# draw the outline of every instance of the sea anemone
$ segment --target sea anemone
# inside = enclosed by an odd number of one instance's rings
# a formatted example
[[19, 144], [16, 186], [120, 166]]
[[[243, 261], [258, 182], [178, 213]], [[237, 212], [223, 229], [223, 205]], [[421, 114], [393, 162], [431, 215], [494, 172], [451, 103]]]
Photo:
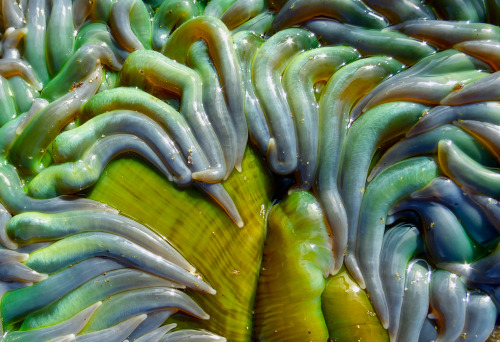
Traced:
[[1, 4], [0, 115], [0, 310], [4, 341], [409, 341], [484, 341], [494, 338], [499, 306], [499, 233], [500, 83], [500, 3], [492, 0], [405, 1], [357, 0], [50, 0], [3, 0]]

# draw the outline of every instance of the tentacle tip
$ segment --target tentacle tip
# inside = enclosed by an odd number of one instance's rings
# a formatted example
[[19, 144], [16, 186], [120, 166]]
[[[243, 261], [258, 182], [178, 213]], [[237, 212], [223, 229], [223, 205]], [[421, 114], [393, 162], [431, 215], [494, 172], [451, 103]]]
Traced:
[[339, 262], [335, 261], [333, 266], [329, 273], [330, 276], [334, 276], [339, 272], [343, 265], [343, 262]]
[[432, 320], [437, 320], [439, 318], [437, 314], [434, 312], [432, 312], [428, 314], [427, 317]]
[[412, 128], [413, 129], [411, 129], [406, 133], [405, 137], [408, 138], [412, 137], [418, 134], [419, 132], [419, 131]]
[[218, 183], [222, 181], [224, 177], [224, 173], [222, 169], [218, 168], [219, 169], [207, 169], [200, 171], [193, 172], [191, 176], [193, 180], [202, 182], [207, 183]]
[[239, 228], [243, 228], [244, 227], [244, 223], [242, 219], [240, 218], [236, 220], [235, 221], [235, 222]]
[[361, 289], [366, 289], [366, 284], [356, 259], [351, 255], [353, 254], [348, 254], [345, 258], [345, 264], [349, 272], [354, 279], [358, 284]]
[[39, 280], [37, 281], [42, 281], [47, 279], [50, 276], [47, 274], [40, 273], [37, 275]]
[[440, 140], [438, 144], [438, 155], [440, 150], [446, 149], [452, 146], [453, 143], [451, 139], [450, 141], [449, 139], [447, 140]]
[[193, 266], [189, 264], [187, 264], [185, 268], [187, 271], [193, 274], [196, 274], [196, 268]]
[[142, 322], [148, 317], [147, 314], [140, 314], [142, 315], [138, 315], [136, 318], [136, 319], [139, 323]]
[[368, 174], [367, 181], [368, 183], [372, 181], [380, 172], [380, 170], [377, 166], [377, 168], [373, 168], [369, 175]]
[[235, 165], [235, 169], [240, 173], [242, 172], [242, 167], [241, 162], [237, 162]]
[[389, 327], [389, 322], [386, 320], [384, 320], [380, 323], [382, 323], [382, 326], [385, 327], [383, 328], [387, 330]]
[[285, 151], [283, 151], [282, 159], [279, 158], [278, 148], [274, 137], [269, 140], [267, 154], [268, 160], [268, 164], [271, 170], [276, 173], [282, 175], [287, 175], [293, 172], [297, 169], [297, 165], [296, 150], [285, 154]]
[[[18, 244], [11, 241], [1, 241], [0, 243], [5, 247], [11, 250], [17, 250], [19, 246]], [[29, 258], [29, 255], [28, 256]]]

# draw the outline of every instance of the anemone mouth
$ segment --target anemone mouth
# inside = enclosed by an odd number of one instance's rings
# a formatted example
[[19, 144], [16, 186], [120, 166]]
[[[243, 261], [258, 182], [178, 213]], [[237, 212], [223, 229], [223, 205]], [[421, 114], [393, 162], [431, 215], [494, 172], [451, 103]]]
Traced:
[[369, 340], [373, 341], [450, 340], [472, 336], [483, 342], [494, 329], [498, 315], [498, 254], [500, 177], [498, 173], [499, 128], [500, 8], [494, 1], [454, 1], [452, 6], [436, 2], [303, 0], [201, 1], [159, 0], [82, 1], [4, 0], [1, 7], [0, 112], [0, 248], [0, 314], [5, 341], [125, 341], [166, 341], [187, 339], [244, 341]]

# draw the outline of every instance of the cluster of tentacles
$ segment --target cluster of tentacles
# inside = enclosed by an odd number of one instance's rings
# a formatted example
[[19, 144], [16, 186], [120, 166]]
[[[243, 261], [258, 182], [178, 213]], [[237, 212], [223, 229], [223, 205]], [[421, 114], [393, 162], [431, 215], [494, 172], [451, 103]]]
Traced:
[[[308, 260], [290, 257], [279, 251], [267, 249], [258, 285], [261, 299], [285, 296], [274, 276], [304, 267], [304, 278], [317, 274], [309, 294], [302, 294], [320, 313], [313, 339], [337, 338], [335, 306], [344, 300], [333, 292], [341, 276], [354, 294], [365, 288], [382, 327], [388, 330], [391, 341], [485, 341], [495, 328], [500, 302], [500, 246], [500, 172], [500, 26], [500, 2], [493, 0], [389, 0], [217, 0], [207, 1], [181, 0], [3, 0], [1, 4], [0, 115], [0, 244], [0, 286], [3, 341], [213, 341], [226, 339], [207, 331], [179, 329], [165, 321], [179, 310], [201, 320], [210, 317], [183, 289], [213, 294], [217, 292], [198, 275], [195, 269], [166, 239], [107, 205], [85, 198], [111, 161], [133, 152], [169, 181], [181, 187], [193, 185], [213, 199], [240, 228], [246, 224], [223, 184], [235, 170], [241, 172], [246, 147], [251, 144], [265, 156], [269, 169], [281, 177], [295, 180], [287, 198], [271, 210], [267, 245], [281, 244]], [[277, 326], [257, 324], [253, 337], [263, 340], [293, 340]], [[264, 321], [269, 313], [256, 305], [256, 320]], [[277, 268], [272, 259], [286, 260]], [[357, 286], [343, 268], [344, 263]]]

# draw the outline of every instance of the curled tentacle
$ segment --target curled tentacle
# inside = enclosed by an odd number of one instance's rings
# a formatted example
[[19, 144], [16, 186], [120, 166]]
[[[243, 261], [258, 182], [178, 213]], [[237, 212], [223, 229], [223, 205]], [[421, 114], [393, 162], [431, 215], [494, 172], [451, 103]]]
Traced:
[[198, 73], [187, 67], [161, 55], [161, 54], [151, 51], [137, 51], [130, 56], [124, 64], [120, 76], [120, 80], [122, 84], [144, 88], [151, 85], [163, 88], [182, 96], [181, 107], [180, 111], [191, 126], [196, 137], [205, 152], [211, 168], [211, 172], [198, 179], [202, 181], [215, 182], [221, 181], [225, 174], [225, 169], [223, 157], [223, 152], [213, 129], [209, 122], [203, 106], [202, 97], [202, 83]]
[[66, 236], [83, 232], [99, 231], [106, 232], [122, 236], [144, 247], [191, 272], [195, 272], [195, 268], [187, 262], [187, 261], [169, 242], [164, 240], [148, 228], [134, 221], [123, 216], [102, 211], [77, 210], [51, 214], [45, 214], [30, 212], [17, 215], [10, 220], [5, 229], [10, 236], [18, 243], [25, 244], [42, 241], [50, 241], [62, 239]]
[[[56, 303], [30, 314], [23, 322], [22, 329], [29, 330], [42, 326], [53, 325], [66, 320], [91, 304], [100, 301], [104, 301], [117, 295], [117, 294], [142, 289], [148, 289], [152, 287], [173, 288], [177, 287], [182, 288], [183, 286], [138, 270], [124, 268], [110, 271], [100, 275], [88, 281], [59, 299]], [[97, 330], [104, 329], [108, 327], [100, 326]], [[138, 315], [142, 311], [137, 311]]]
[[500, 38], [500, 28], [493, 25], [481, 23], [473, 23], [466, 21], [422, 20], [411, 20], [388, 28], [388, 30], [398, 31], [405, 34], [428, 42], [441, 48], [450, 48], [456, 44], [466, 41], [475, 40], [488, 40], [490, 39], [498, 41]]
[[356, 243], [359, 217], [362, 199], [365, 192], [366, 180], [370, 163], [377, 147], [385, 141], [405, 133], [418, 119], [418, 117], [428, 108], [420, 104], [405, 102], [392, 102], [375, 107], [366, 113], [352, 125], [347, 134], [344, 144], [341, 161], [342, 166], [338, 180], [340, 191], [346, 209], [349, 230], [346, 263], [353, 276], [362, 284], [362, 276], [356, 271], [358, 267], [354, 253]]
[[407, 134], [408, 137], [425, 132], [444, 124], [459, 120], [470, 120], [485, 121], [493, 124], [500, 125], [500, 102], [481, 102], [460, 106], [438, 106], [433, 108], [420, 119], [417, 123]]
[[152, 43], [153, 48], [158, 51], [162, 49], [163, 46], [168, 39], [175, 27], [178, 27], [187, 21], [197, 16], [201, 15], [201, 10], [198, 3], [193, 0], [186, 1], [174, 0], [164, 0], [156, 12], [153, 20]]
[[[169, 169], [175, 177], [180, 178], [175, 181], [181, 183], [190, 181], [190, 177], [185, 176], [190, 172], [187, 168], [188, 161], [184, 160], [173, 140], [157, 123], [148, 117], [137, 112], [128, 110], [116, 110], [99, 115], [80, 126], [71, 130], [62, 133], [53, 141], [52, 150], [53, 157], [57, 162], [66, 161], [76, 161], [89, 151], [92, 145], [102, 137], [110, 136], [116, 134], [131, 134], [138, 137], [148, 145]], [[187, 158], [190, 152], [186, 151]], [[187, 177], [185, 181], [182, 177]]]
[[[108, 91], [110, 97], [102, 95], [95, 97], [85, 106], [83, 111], [86, 116], [93, 116], [107, 109], [113, 109], [115, 105], [110, 105], [110, 103], [116, 103], [117, 107], [129, 108], [139, 110], [154, 119], [166, 125], [184, 142], [183, 146], [193, 143], [194, 148], [186, 150], [182, 149], [184, 153], [189, 153], [186, 157], [188, 161], [188, 166], [193, 169], [192, 177], [202, 180], [208, 178], [213, 181], [211, 177], [219, 172], [210, 168], [207, 163], [197, 144], [195, 139], [191, 136], [188, 125], [184, 126], [179, 114], [167, 105], [153, 99], [141, 91], [126, 89]], [[197, 182], [198, 186], [216, 200], [238, 226], [244, 226], [241, 218], [231, 198], [220, 184], [206, 184], [201, 182]]]
[[80, 47], [69, 59], [61, 70], [44, 88], [41, 94], [42, 97], [52, 102], [68, 93], [78, 89], [86, 82], [97, 82], [94, 80], [90, 81], [89, 77], [100, 65], [105, 65], [114, 70], [119, 70], [122, 65], [118, 60], [111, 48], [105, 43], [94, 43], [90, 42]]
[[296, 1], [288, 1], [275, 17], [269, 33], [273, 34], [279, 31], [317, 16], [325, 16], [339, 20], [341, 22], [359, 26], [369, 27], [379, 29], [386, 27], [388, 24], [385, 18], [373, 11], [361, 1], [345, 0], [298, 0]]
[[436, 313], [438, 318], [439, 330], [438, 341], [454, 341], [458, 339], [464, 327], [466, 311], [466, 288], [459, 276], [444, 270], [438, 270], [432, 273], [430, 288], [430, 303], [432, 308]]
[[172, 174], [153, 149], [141, 139], [133, 135], [125, 134], [115, 134], [110, 136], [103, 138], [94, 143], [90, 149], [77, 161], [53, 165], [42, 170], [28, 185], [28, 191], [30, 195], [36, 198], [50, 198], [63, 195], [74, 194], [95, 184], [98, 180], [107, 164], [113, 159], [119, 155], [128, 152], [133, 152], [139, 155], [148, 161], [168, 179], [181, 185], [191, 184], [192, 180], [190, 170], [182, 163], [178, 163], [179, 167], [181, 173]]
[[495, 219], [488, 219], [487, 210], [485, 210], [471, 200], [472, 196], [465, 193], [459, 186], [449, 179], [442, 177], [438, 177], [432, 181], [429, 185], [411, 195], [411, 198], [422, 200], [430, 200], [435, 201], [451, 209], [470, 237], [475, 241], [484, 245], [491, 241], [498, 236], [498, 231], [495, 227]]
[[94, 232], [77, 234], [56, 242], [49, 246], [38, 251], [31, 253], [29, 258], [24, 264], [32, 267], [37, 270], [45, 271], [50, 273], [55, 272], [74, 263], [91, 257], [100, 256], [106, 256], [128, 264], [165, 278], [185, 285], [194, 290], [215, 294], [215, 290], [211, 286], [204, 282], [195, 275], [172, 263], [158, 256], [146, 249], [122, 237], [106, 233]]
[[462, 186], [482, 193], [491, 196], [496, 197], [500, 196], [500, 174], [485, 167], [475, 161], [466, 154], [460, 149], [451, 140], [443, 140], [439, 142], [438, 151], [439, 164], [444, 173], [450, 178]]
[[0, 75], [6, 78], [10, 78], [16, 76], [21, 76], [32, 85], [35, 89], [40, 90], [42, 89], [42, 83], [38, 79], [32, 67], [27, 63], [23, 60], [17, 59], [0, 59]]
[[361, 54], [369, 56], [378, 56], [383, 55], [390, 56], [406, 64], [414, 64], [423, 58], [435, 52], [435, 49], [424, 42], [416, 40], [398, 32], [382, 31], [373, 29], [369, 29], [343, 24], [334, 20], [318, 19], [307, 22], [303, 26], [317, 35], [321, 41], [335, 45], [347, 45], [357, 49]]
[[44, 108], [49, 104], [46, 100], [37, 98], [33, 102], [28, 112], [22, 114], [13, 119], [12, 118], [0, 128], [0, 146], [1, 150], [0, 153], [2, 161], [6, 161], [8, 154], [10, 148], [17, 137], [22, 131], [26, 126], [30, 120]]
[[420, 200], [408, 200], [401, 203], [390, 211], [393, 212], [404, 210], [412, 210], [417, 212], [420, 218], [422, 227], [424, 231], [426, 246], [426, 250], [431, 260], [436, 263], [451, 262], [470, 262], [474, 260], [478, 257], [479, 248], [468, 236], [461, 223], [451, 210], [442, 205], [435, 202]]
[[452, 125], [443, 125], [423, 133], [404, 138], [387, 150], [373, 167], [367, 180], [370, 181], [379, 173], [389, 166], [399, 161], [413, 156], [427, 154], [433, 154], [437, 152], [439, 140], [448, 139], [453, 141], [473, 159], [480, 163], [492, 166], [498, 165], [498, 161], [493, 153], [490, 153], [486, 147], [461, 129]]
[[392, 166], [378, 176], [370, 183], [362, 200], [359, 222], [356, 245], [352, 252], [357, 260], [366, 286], [382, 324], [387, 328], [390, 322], [388, 309], [380, 276], [380, 256], [386, 219], [390, 208], [396, 203], [427, 184], [437, 176], [438, 171], [436, 163], [432, 159], [425, 157], [418, 157], [403, 161]]
[[110, 15], [110, 27], [113, 35], [122, 47], [128, 51], [132, 52], [138, 50], [147, 49], [151, 47], [150, 39], [151, 37], [151, 24], [148, 11], [145, 4], [141, 1], [137, 0], [120, 0], [122, 1], [117, 1], [112, 4]]
[[317, 168], [319, 137], [319, 107], [314, 94], [314, 85], [321, 81], [327, 82], [337, 70], [360, 56], [354, 49], [345, 47], [324, 47], [303, 52], [296, 56], [287, 66], [283, 76], [282, 82], [292, 114], [297, 138], [297, 152], [298, 164], [297, 168], [298, 190], [307, 190], [311, 187]]
[[4, 165], [0, 167], [0, 200], [10, 213], [17, 214], [28, 211], [32, 211], [49, 213], [60, 212], [71, 210], [100, 210], [116, 213], [118, 211], [107, 205], [86, 198], [65, 197], [60, 197], [43, 200], [35, 199], [28, 196], [24, 190], [20, 179], [14, 167], [10, 165]]
[[266, 116], [271, 135], [267, 149], [269, 166], [276, 173], [285, 175], [294, 172], [297, 166], [297, 155], [296, 140], [293, 121], [286, 94], [281, 83], [281, 76], [287, 65], [297, 54], [303, 51], [312, 49], [318, 46], [317, 40], [310, 32], [300, 29], [293, 28], [282, 31], [269, 38], [260, 48], [253, 59], [252, 70], [252, 78], [254, 89]]
[[453, 96], [459, 93], [456, 89], [462, 87], [467, 87], [468, 84], [473, 85], [475, 81], [483, 79], [489, 78], [489, 74], [481, 71], [466, 71], [464, 72], [452, 73], [431, 77], [409, 77], [404, 79], [390, 87], [386, 88], [383, 93], [379, 93], [374, 96], [368, 101], [363, 109], [364, 112], [378, 105], [393, 101], [408, 101], [430, 105], [436, 105], [446, 103], [448, 97]]
[[[77, 51], [83, 46], [90, 43], [101, 45], [104, 43], [107, 47], [111, 49], [118, 60], [121, 63], [127, 58], [130, 53], [124, 49], [117, 43], [115, 39], [112, 35], [108, 26], [103, 23], [98, 22], [96, 23], [91, 23], [86, 25], [79, 31], [75, 41], [75, 51]], [[117, 64], [118, 63], [114, 62], [113, 63], [114, 57], [109, 62], [115, 64], [109, 66], [116, 69], [121, 69], [121, 64]]]
[[81, 86], [73, 91], [61, 97], [43, 109], [32, 119], [29, 122], [14, 142], [9, 155], [12, 161], [20, 166], [25, 171], [33, 173], [37, 173], [43, 168], [42, 159], [46, 151], [50, 144], [63, 129], [68, 124], [73, 120], [81, 107], [81, 103], [89, 99], [97, 90], [102, 79], [102, 69], [99, 64], [96, 69], [86, 78]]
[[[22, 320], [31, 313], [49, 306], [73, 291], [86, 282], [100, 275], [113, 270], [123, 268], [124, 266], [112, 260], [101, 258], [91, 258], [73, 265], [57, 273], [53, 274], [48, 278], [31, 286], [7, 293], [5, 299], [4, 305], [1, 305], [1, 312], [4, 324], [11, 325]], [[17, 305], [6, 305], [5, 303], [14, 303]]]
[[418, 341], [420, 331], [426, 319], [428, 311], [428, 305], [430, 297], [430, 288], [431, 272], [430, 267], [425, 260], [417, 259], [409, 264], [406, 273], [404, 285], [404, 294], [402, 299], [401, 312], [399, 319], [399, 325], [395, 341], [405, 342]]
[[19, 43], [26, 35], [27, 31], [26, 27], [15, 29], [13, 27], [9, 27], [4, 33], [2, 45], [2, 59], [21, 59], [20, 53], [17, 47]]
[[46, 49], [49, 72], [53, 77], [60, 70], [73, 53], [75, 38], [75, 28], [73, 20], [72, 5], [72, 0], [51, 0], [52, 5], [47, 26], [46, 41]]
[[224, 179], [227, 179], [235, 166], [237, 150], [237, 133], [229, 109], [226, 104], [216, 68], [212, 65], [207, 48], [203, 41], [197, 41], [190, 48], [187, 60], [187, 65], [197, 71], [201, 78], [203, 85], [203, 105], [209, 119], [217, 135], [222, 148], [224, 152], [224, 157], [226, 168], [226, 173]]
[[239, 59], [241, 71], [243, 86], [245, 93], [245, 104], [244, 108], [251, 140], [258, 146], [262, 154], [266, 153], [270, 136], [268, 125], [260, 103], [256, 96], [252, 80], [252, 62], [254, 57], [258, 50], [265, 40], [255, 33], [248, 31], [243, 31], [233, 35], [233, 39]]
[[115, 110], [133, 110], [145, 115], [162, 126], [165, 130], [174, 140], [179, 147], [182, 154], [188, 165], [193, 172], [193, 178], [203, 180], [213, 172], [209, 168], [207, 159], [203, 151], [195, 137], [190, 127], [182, 115], [167, 104], [143, 91], [133, 88], [120, 87], [97, 94], [83, 105], [80, 120], [86, 121], [103, 113]]
[[465, 324], [461, 336], [466, 341], [482, 342], [488, 338], [495, 327], [496, 321], [498, 314], [496, 306], [490, 296], [484, 293], [477, 291], [468, 293], [465, 317]]
[[238, 60], [230, 33], [226, 26], [217, 18], [206, 16], [202, 16], [192, 19], [181, 25], [170, 37], [162, 48], [162, 54], [184, 64], [188, 55], [188, 52], [194, 42], [203, 39], [207, 44], [209, 53], [218, 72], [220, 81], [231, 117], [233, 125], [236, 131], [237, 142], [236, 151], [236, 162], [235, 166], [237, 170], [241, 170], [241, 165], [248, 137], [248, 131], [246, 119], [244, 113], [244, 95], [241, 87], [242, 79]]
[[390, 335], [393, 339], [397, 336], [400, 319], [401, 309], [405, 292], [406, 276], [406, 269], [411, 258], [423, 251], [422, 237], [418, 230], [415, 226], [408, 224], [401, 224], [384, 233], [383, 246], [380, 258], [382, 267], [380, 269], [380, 275], [386, 298], [389, 312], [389, 324], [388, 328]]
[[467, 71], [489, 70], [489, 67], [484, 63], [463, 53], [451, 49], [436, 53], [424, 58], [420, 61], [410, 68], [393, 76], [378, 86], [360, 101], [356, 105], [353, 109], [351, 115], [351, 120], [357, 119], [362, 113], [367, 103], [371, 101], [374, 97], [379, 96], [383, 97], [383, 94], [392, 87], [397, 87], [398, 83], [403, 82], [409, 78], [418, 77], [430, 77], [443, 76], [448, 73], [459, 73]]

